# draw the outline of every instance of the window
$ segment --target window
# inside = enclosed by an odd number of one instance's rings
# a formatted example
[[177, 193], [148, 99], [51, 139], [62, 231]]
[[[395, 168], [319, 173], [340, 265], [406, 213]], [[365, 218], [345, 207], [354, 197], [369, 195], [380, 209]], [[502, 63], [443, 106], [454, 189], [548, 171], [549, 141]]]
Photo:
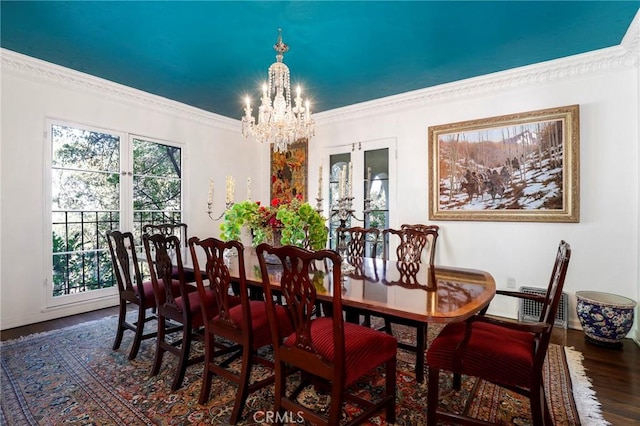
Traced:
[[364, 152], [364, 168], [366, 172], [364, 179], [364, 190], [365, 198], [369, 198], [369, 212], [365, 217], [365, 227], [369, 227], [381, 229], [385, 229], [389, 227], [389, 148], [382, 148], [381, 149], [369, 150]]
[[[337, 215], [337, 202], [340, 192], [340, 176], [344, 170], [349, 170], [351, 162], [352, 172], [345, 173], [347, 177], [352, 176], [353, 215], [345, 223], [345, 227], [359, 226], [383, 229], [388, 228], [390, 223], [390, 209], [392, 190], [390, 178], [395, 172], [395, 139], [383, 139], [374, 141], [362, 142], [345, 146], [336, 147], [329, 150], [329, 160], [330, 170], [329, 181], [330, 231], [329, 235], [331, 248], [337, 249], [337, 230], [340, 225], [340, 221]], [[365, 214], [365, 200], [368, 196], [369, 200], [368, 210]], [[382, 252], [382, 245], [378, 244], [378, 257]]]
[[48, 307], [112, 295], [117, 292], [105, 233], [111, 229], [132, 230], [140, 242], [142, 224], [182, 220], [182, 150], [179, 146], [153, 141], [137, 136], [128, 136], [122, 133], [72, 124], [49, 121], [48, 125], [51, 168], [51, 242], [50, 253], [51, 263], [51, 286], [47, 292]]
[[[330, 155], [329, 196], [330, 215], [329, 220], [329, 235], [330, 247], [333, 249], [337, 249], [338, 241], [337, 230], [340, 226], [341, 222], [337, 214], [338, 199], [340, 198], [341, 187], [341, 176], [344, 170], [348, 169], [351, 159], [350, 153], [340, 153], [338, 154]], [[349, 218], [344, 225], [346, 228], [351, 227], [351, 219]]]
[[182, 173], [181, 148], [175, 146], [148, 141], [141, 138], [133, 137], [133, 205], [134, 235], [137, 241], [141, 241], [142, 231], [142, 226], [149, 223], [153, 224], [160, 223], [180, 223], [182, 216]]

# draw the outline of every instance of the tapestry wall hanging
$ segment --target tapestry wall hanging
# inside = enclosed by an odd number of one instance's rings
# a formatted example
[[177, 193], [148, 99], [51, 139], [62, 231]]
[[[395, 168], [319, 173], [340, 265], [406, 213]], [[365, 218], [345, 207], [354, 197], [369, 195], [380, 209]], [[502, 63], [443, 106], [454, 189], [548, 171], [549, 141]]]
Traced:
[[429, 169], [429, 219], [434, 220], [566, 222], [579, 222], [579, 105], [566, 106], [429, 127], [428, 133]]
[[277, 198], [282, 201], [288, 201], [296, 197], [300, 198], [304, 201], [307, 201], [307, 182], [308, 160], [307, 154], [308, 143], [307, 139], [303, 139], [293, 144], [289, 145], [288, 149], [285, 153], [271, 152], [271, 200]]

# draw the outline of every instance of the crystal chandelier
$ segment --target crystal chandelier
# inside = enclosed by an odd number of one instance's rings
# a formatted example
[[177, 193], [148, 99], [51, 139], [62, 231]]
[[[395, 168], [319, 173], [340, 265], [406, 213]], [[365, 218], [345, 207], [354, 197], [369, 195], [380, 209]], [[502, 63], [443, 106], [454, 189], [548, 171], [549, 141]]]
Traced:
[[291, 101], [290, 72], [288, 66], [283, 63], [283, 55], [290, 49], [282, 40], [281, 28], [274, 49], [277, 53], [275, 62], [269, 68], [269, 73], [268, 83], [263, 84], [261, 103], [258, 112], [257, 124], [253, 115], [249, 97], [246, 98], [245, 114], [242, 118], [242, 133], [244, 137], [254, 136], [258, 141], [273, 144], [273, 152], [286, 152], [289, 145], [301, 139], [310, 139], [315, 133], [313, 120], [311, 116], [309, 101], [302, 105], [301, 90], [298, 85], [296, 92], [294, 107]]

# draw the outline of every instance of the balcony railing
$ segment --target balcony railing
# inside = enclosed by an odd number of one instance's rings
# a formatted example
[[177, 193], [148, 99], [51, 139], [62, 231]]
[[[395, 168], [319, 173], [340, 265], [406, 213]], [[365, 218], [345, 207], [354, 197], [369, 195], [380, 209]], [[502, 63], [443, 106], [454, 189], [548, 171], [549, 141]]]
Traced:
[[[119, 229], [120, 221], [120, 213], [116, 211], [76, 211], [52, 211], [53, 265], [53, 297], [112, 287], [117, 285], [114, 275], [106, 237], [106, 231]], [[180, 222], [182, 217], [181, 212], [169, 211], [153, 211], [148, 210], [134, 212], [134, 236], [141, 246], [142, 226], [149, 223], [161, 223]]]

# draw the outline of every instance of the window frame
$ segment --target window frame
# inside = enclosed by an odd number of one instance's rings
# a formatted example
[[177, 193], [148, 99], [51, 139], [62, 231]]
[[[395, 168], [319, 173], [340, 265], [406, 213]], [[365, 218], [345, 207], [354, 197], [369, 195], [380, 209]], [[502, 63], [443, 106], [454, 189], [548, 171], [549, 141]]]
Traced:
[[53, 294], [53, 243], [52, 239], [53, 225], [53, 207], [52, 203], [53, 175], [52, 127], [56, 125], [70, 127], [92, 132], [106, 133], [118, 137], [120, 141], [120, 156], [119, 173], [120, 177], [119, 212], [119, 222], [118, 229], [124, 231], [132, 231], [134, 223], [133, 212], [133, 173], [128, 173], [133, 171], [133, 140], [138, 139], [155, 143], [177, 147], [181, 150], [181, 156], [180, 213], [183, 221], [187, 220], [185, 199], [187, 199], [186, 194], [187, 145], [183, 143], [173, 142], [153, 137], [130, 133], [92, 125], [52, 118], [46, 118], [44, 135], [44, 177], [43, 188], [45, 212], [44, 217], [44, 239], [43, 248], [44, 270], [46, 274], [44, 289], [44, 302], [45, 310], [52, 309], [98, 301], [115, 297], [118, 293], [117, 284], [112, 287], [55, 296]]

